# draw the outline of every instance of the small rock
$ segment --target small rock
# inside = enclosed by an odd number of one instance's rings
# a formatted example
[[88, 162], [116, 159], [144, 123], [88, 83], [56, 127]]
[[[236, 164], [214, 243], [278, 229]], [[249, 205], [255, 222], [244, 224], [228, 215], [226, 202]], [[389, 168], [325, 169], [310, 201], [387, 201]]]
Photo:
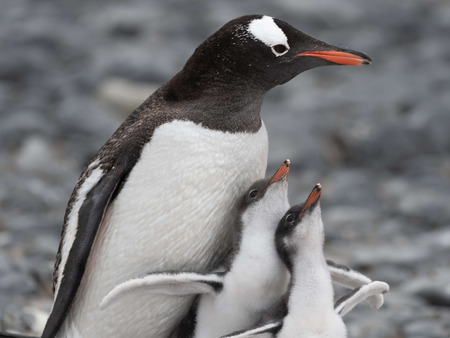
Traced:
[[450, 307], [450, 294], [444, 292], [446, 291], [442, 290], [438, 290], [430, 288], [431, 289], [424, 289], [417, 292], [417, 295], [423, 299], [427, 301], [428, 304], [436, 306], [441, 306]]
[[37, 136], [31, 136], [26, 139], [23, 143], [21, 148], [16, 158], [16, 164], [18, 169], [22, 171], [40, 173], [40, 172], [49, 173], [55, 160], [52, 154], [51, 145], [44, 138]]
[[126, 117], [152, 94], [159, 86], [155, 84], [141, 84], [124, 79], [112, 78], [104, 81], [100, 86], [98, 90], [98, 95], [99, 99], [111, 107], [122, 116]]

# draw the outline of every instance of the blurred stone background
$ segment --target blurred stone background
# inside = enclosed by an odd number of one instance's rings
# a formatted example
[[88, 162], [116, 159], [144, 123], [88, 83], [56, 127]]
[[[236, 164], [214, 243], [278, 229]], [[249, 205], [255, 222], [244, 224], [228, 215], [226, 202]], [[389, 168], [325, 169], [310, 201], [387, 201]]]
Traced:
[[0, 329], [40, 334], [51, 306], [51, 276], [66, 203], [84, 165], [134, 108], [140, 104], [153, 90], [173, 76], [202, 41], [229, 20], [242, 15], [259, 13], [278, 17], [318, 39], [367, 53], [374, 60], [370, 67], [329, 67], [306, 72], [287, 84], [272, 91], [265, 100], [263, 115], [270, 137], [269, 173], [286, 158], [291, 158], [290, 197], [292, 203], [302, 202], [317, 181], [325, 187], [322, 205], [325, 223], [327, 257], [356, 268], [373, 278], [387, 281], [392, 286], [383, 308], [375, 312], [364, 303], [345, 318], [351, 337], [449, 337], [450, 330], [450, 2], [443, 0], [394, 1], [322, 0], [237, 1], [175, 0], [158, 1], [54, 0], [2, 0], [0, 14]]

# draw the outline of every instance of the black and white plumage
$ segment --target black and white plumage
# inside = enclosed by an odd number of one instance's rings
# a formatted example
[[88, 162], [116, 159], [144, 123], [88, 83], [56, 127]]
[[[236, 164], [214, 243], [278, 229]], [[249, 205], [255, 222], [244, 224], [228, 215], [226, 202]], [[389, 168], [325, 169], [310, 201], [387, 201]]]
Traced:
[[235, 229], [236, 235], [234, 246], [236, 251], [231, 255], [228, 270], [222, 273], [201, 274], [197, 273], [176, 272], [156, 273], [122, 283], [109, 292], [102, 301], [101, 305], [104, 309], [131, 292], [141, 289], [150, 294], [165, 294], [174, 296], [201, 295], [196, 304], [193, 319], [187, 318], [189, 322], [194, 321], [195, 325], [189, 327], [194, 332], [186, 332], [185, 325], [181, 325], [176, 336], [203, 338], [216, 337], [255, 325], [260, 321], [263, 313], [276, 305], [288, 289], [289, 273], [277, 254], [274, 240], [276, 228], [279, 220], [289, 206], [288, 201], [287, 179], [289, 170], [289, 160], [286, 160], [275, 174], [270, 178], [255, 182], [244, 195], [241, 203], [240, 216]]
[[[268, 142], [266, 129], [259, 115], [263, 97], [268, 90], [286, 82], [302, 72], [316, 67], [337, 64], [358, 65], [370, 63], [370, 59], [362, 53], [345, 50], [323, 43], [298, 31], [283, 21], [264, 16], [252, 15], [236, 19], [228, 23], [199, 46], [182, 70], [138, 107], [98, 152], [83, 172], [69, 201], [54, 273], [54, 303], [42, 337], [81, 337], [167, 336], [189, 307], [193, 297], [179, 298], [157, 296], [137, 295], [100, 313], [98, 303], [113, 286], [149, 270], [209, 271], [220, 264], [226, 255], [232, 238], [230, 225], [237, 210], [236, 200], [251, 183], [265, 175]], [[245, 175], [237, 176], [237, 169], [242, 164], [247, 169]]]
[[319, 198], [321, 194], [321, 185], [317, 184], [304, 204], [295, 206], [289, 209], [279, 223], [276, 234], [277, 250], [291, 273], [292, 279], [288, 298], [286, 315], [282, 319], [267, 323], [257, 328], [239, 332], [224, 336], [229, 338], [260, 337], [278, 337], [282, 338], [301, 337], [309, 337], [334, 338], [347, 337], [346, 328], [341, 316], [347, 313], [357, 304], [369, 297], [385, 293], [390, 289], [386, 283], [376, 281], [355, 289], [343, 297], [333, 307], [333, 290], [329, 268], [323, 254], [323, 247], [324, 237]]
[[[286, 292], [288, 277], [287, 269], [278, 256], [275, 245], [275, 231], [280, 218], [288, 207], [287, 194], [287, 179], [289, 162], [287, 159], [272, 178], [255, 182], [244, 195], [236, 230], [237, 235], [234, 242], [234, 252], [229, 259], [228, 269], [215, 273], [202, 274], [190, 272], [169, 272], [153, 273], [126, 281], [112, 289], [103, 299], [100, 305], [104, 309], [121, 298], [137, 290], [143, 290], [151, 294], [162, 294], [174, 296], [200, 295], [189, 316], [175, 333], [176, 337], [217, 337], [224, 334], [251, 327], [262, 320], [263, 314], [278, 306]], [[358, 287], [359, 301], [368, 297], [369, 292], [374, 299], [372, 306], [378, 308], [384, 302], [380, 292], [375, 292], [366, 285], [371, 282], [368, 277], [343, 265], [327, 261], [328, 268], [334, 281], [347, 287], [354, 288]], [[356, 305], [354, 297], [344, 296], [339, 304], [339, 309], [346, 313]]]

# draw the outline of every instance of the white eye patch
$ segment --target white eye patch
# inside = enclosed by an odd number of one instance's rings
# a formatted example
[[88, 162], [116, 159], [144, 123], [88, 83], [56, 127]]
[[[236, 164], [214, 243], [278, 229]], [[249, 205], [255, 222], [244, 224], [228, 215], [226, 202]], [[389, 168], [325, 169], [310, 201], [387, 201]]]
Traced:
[[282, 30], [274, 21], [272, 17], [266, 16], [261, 17], [263, 18], [252, 20], [249, 25], [248, 28], [249, 33], [256, 39], [262, 42], [266, 45], [270, 47], [272, 51], [277, 57], [285, 54], [289, 49], [288, 41], [286, 36]]

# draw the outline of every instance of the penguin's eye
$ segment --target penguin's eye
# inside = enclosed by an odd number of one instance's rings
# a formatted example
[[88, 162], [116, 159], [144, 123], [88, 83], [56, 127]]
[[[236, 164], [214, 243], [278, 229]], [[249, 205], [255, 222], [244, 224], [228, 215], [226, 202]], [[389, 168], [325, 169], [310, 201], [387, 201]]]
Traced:
[[249, 193], [249, 197], [251, 198], [255, 198], [258, 194], [258, 190], [251, 190]]
[[294, 219], [295, 218], [293, 214], [288, 214], [286, 217], [285, 221], [288, 223], [293, 223]]
[[281, 44], [277, 44], [279, 45], [272, 46], [272, 50], [273, 50], [276, 56], [280, 56], [287, 52], [289, 48], [285, 45]]

